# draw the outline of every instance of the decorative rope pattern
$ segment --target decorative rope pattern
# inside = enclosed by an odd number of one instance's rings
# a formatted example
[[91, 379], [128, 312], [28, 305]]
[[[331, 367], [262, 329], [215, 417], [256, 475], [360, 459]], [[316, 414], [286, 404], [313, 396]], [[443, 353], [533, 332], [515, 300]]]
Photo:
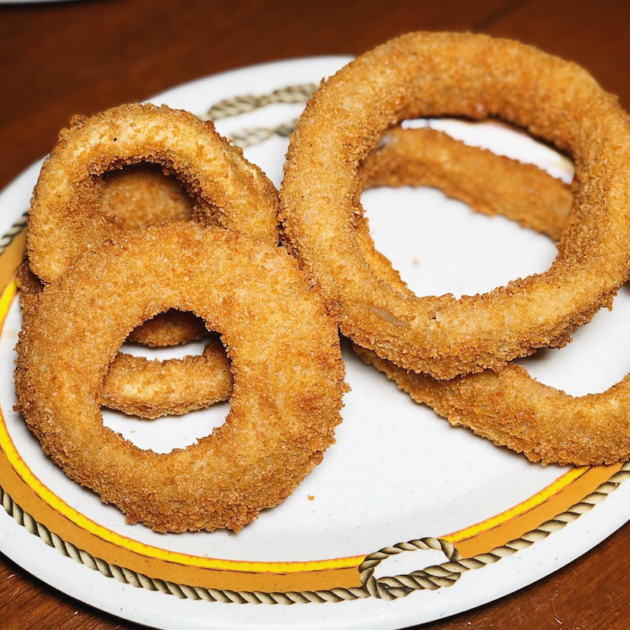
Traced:
[[[530, 546], [571, 523], [600, 503], [630, 477], [630, 462], [626, 462], [616, 474], [577, 504], [531, 531], [489, 552], [464, 559], [451, 543], [442, 539], [428, 537], [394, 545], [370, 554], [364, 559], [358, 570], [362, 586], [353, 588], [334, 588], [329, 590], [276, 592], [248, 591], [234, 591], [190, 586], [153, 578], [126, 568], [108, 563], [62, 539], [21, 509], [0, 485], [0, 500], [7, 513], [29, 532], [64, 555], [93, 570], [99, 571], [102, 575], [136, 587], [160, 592], [181, 598], [223, 603], [285, 605], [315, 603], [335, 603], [372, 597], [389, 601], [404, 597], [418, 590], [434, 590], [451, 586], [467, 571], [483, 568]], [[383, 560], [407, 551], [428, 550], [442, 551], [449, 561], [414, 571], [409, 574], [378, 578], [374, 578], [374, 571]]]
[[205, 114], [199, 117], [202, 121], [209, 120], [217, 121], [225, 118], [237, 116], [273, 104], [298, 104], [307, 102], [318, 87], [316, 83], [311, 83], [284, 87], [264, 95], [253, 95], [237, 96], [222, 100], [213, 105]]
[[[362, 587], [296, 592], [236, 591], [195, 587], [153, 578], [126, 568], [108, 563], [62, 539], [27, 513], [0, 487], [0, 501], [7, 513], [29, 532], [64, 555], [108, 578], [114, 578], [123, 583], [175, 596], [179, 598], [225, 603], [283, 605], [315, 603], [334, 603], [372, 597], [389, 601], [404, 597], [415, 591], [450, 587], [467, 571], [483, 568], [532, 545], [576, 520], [602, 501], [630, 477], [630, 462], [626, 462], [619, 471], [595, 491], [567, 510], [520, 537], [490, 551], [470, 558], [463, 558], [451, 543], [445, 540], [429, 537], [396, 544], [367, 555], [358, 569]], [[317, 85], [307, 84], [283, 88], [267, 95], [237, 97], [224, 100], [214, 105], [200, 120], [217, 120], [242, 114], [275, 103], [302, 103], [309, 99]], [[404, 552], [430, 549], [443, 552], [448, 561], [403, 575], [374, 578], [375, 569], [387, 558]], [[294, 130], [295, 120], [275, 127], [243, 129], [233, 135], [233, 143], [242, 148], [261, 143], [275, 135], [288, 136]], [[24, 213], [0, 240], [0, 256], [26, 225], [28, 213]]]
[[232, 133], [231, 138], [233, 144], [242, 149], [257, 145], [274, 136], [285, 137], [290, 136], [296, 126], [297, 120], [294, 120], [277, 126], [268, 128], [260, 127], [246, 128], [237, 132]]

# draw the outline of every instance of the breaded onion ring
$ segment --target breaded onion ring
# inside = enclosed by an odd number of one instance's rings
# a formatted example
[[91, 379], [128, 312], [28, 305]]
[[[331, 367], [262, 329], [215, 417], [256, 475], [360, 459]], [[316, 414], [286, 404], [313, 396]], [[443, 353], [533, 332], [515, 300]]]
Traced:
[[233, 380], [230, 365], [223, 345], [219, 339], [212, 339], [206, 346], [201, 356], [188, 356], [183, 359], [171, 359], [163, 361], [151, 360], [119, 352], [116, 357], [103, 381], [100, 402], [104, 406], [146, 419], [153, 419], [167, 415], [182, 415], [191, 411], [209, 407], [215, 403], [228, 400], [232, 394]]
[[31, 202], [27, 240], [27, 249], [32, 271], [45, 283], [55, 281], [84, 253], [111, 239], [123, 230], [122, 223], [102, 214], [103, 174], [130, 165], [142, 162], [157, 164], [175, 175], [195, 201], [206, 222], [244, 233], [273, 245], [277, 244], [277, 191], [261, 170], [244, 158], [240, 149], [230, 144], [216, 132], [211, 122], [201, 122], [192, 114], [162, 106], [133, 104], [120, 106], [88, 118], [75, 117], [70, 128], [61, 131], [58, 144], [44, 163]]
[[122, 230], [139, 229], [174, 222], [191, 220], [193, 213], [193, 203], [181, 184], [175, 177], [165, 175], [160, 167], [149, 164], [138, 164], [114, 171], [107, 172], [103, 176], [104, 183], [100, 203], [100, 213], [117, 223]]
[[[58, 145], [44, 163], [32, 200], [27, 236], [27, 248], [31, 269], [45, 282], [55, 281], [85, 253], [129, 229], [130, 221], [123, 221], [124, 211], [116, 215], [102, 213], [115, 205], [116, 199], [129, 201], [130, 184], [106, 182], [102, 176], [113, 170], [140, 162], [156, 163], [175, 175], [197, 202], [194, 212], [198, 221], [204, 224], [213, 224], [254, 237], [273, 247], [278, 243], [278, 196], [275, 187], [259, 168], [246, 161], [241, 150], [231, 145], [215, 131], [211, 122], [203, 123], [190, 113], [149, 105], [125, 105], [88, 118], [76, 118], [71, 128], [61, 132]], [[190, 389], [181, 391], [181, 401], [176, 401], [171, 392], [164, 401], [158, 400], [150, 410], [150, 417], [182, 412], [218, 401], [207, 388], [211, 374], [200, 384], [196, 405], [190, 406], [195, 393], [189, 386], [198, 379], [202, 364], [209, 358], [205, 355], [196, 359], [168, 361], [161, 374], [159, 362], [147, 362], [135, 357], [124, 358], [126, 370], [117, 370], [109, 385], [122, 387], [125, 393], [109, 389], [104, 400], [107, 405], [129, 412], [136, 406], [129, 394], [136, 392], [144, 374], [162, 382], [167, 374], [171, 377], [181, 368], [177, 382]], [[146, 323], [130, 335], [131, 339], [152, 346], [172, 345], [203, 337], [206, 331], [197, 318], [185, 313], [170, 312]], [[155, 185], [145, 186], [140, 193], [145, 197], [155, 194]], [[183, 215], [182, 202], [179, 198], [174, 219]], [[157, 216], [156, 211], [142, 213], [146, 221]], [[150, 409], [143, 404], [137, 407], [140, 416]], [[122, 377], [128, 373], [131, 379], [125, 384]]]
[[[323, 291], [329, 307], [339, 314], [340, 330], [352, 340], [403, 367], [444, 378], [503, 366], [512, 359], [530, 354], [538, 347], [559, 347], [570, 341], [570, 333], [589, 320], [600, 307], [610, 305], [620, 285], [628, 278], [630, 264], [630, 122], [613, 97], [603, 91], [584, 69], [519, 43], [479, 35], [415, 33], [395, 39], [356, 59], [324, 84], [309, 103], [291, 139], [281, 195], [287, 241]], [[361, 216], [359, 166], [375, 146], [384, 130], [405, 118], [450, 115], [481, 119], [494, 115], [540, 136], [574, 157], [577, 183], [575, 204], [560, 243], [558, 257], [547, 272], [519, 280], [486, 294], [456, 299], [451, 295], [421, 298], [402, 293], [393, 287], [366, 262], [356, 235], [357, 218]]]
[[171, 347], [184, 344], [204, 338], [208, 332], [200, 319], [189, 313], [171, 310], [165, 313], [159, 314], [136, 329], [130, 334], [128, 341], [137, 343], [154, 348]]
[[[296, 263], [285, 251], [235, 233], [185, 223], [124, 234], [117, 241], [85, 255], [59, 281], [47, 286], [40, 298], [39, 307], [21, 333], [17, 349], [16, 389], [19, 408], [45, 450], [70, 478], [98, 493], [104, 502], [116, 504], [130, 523], [141, 522], [157, 531], [176, 532], [225, 528], [237, 531], [257, 517], [259, 511], [279, 504], [323, 458], [323, 452], [332, 444], [346, 386], [336, 324], [327, 315], [319, 293], [311, 287]], [[228, 349], [235, 381], [230, 412], [224, 425], [194, 445], [164, 455], [140, 449], [103, 425], [98, 402], [102, 380], [129, 332], [147, 318], [171, 307], [191, 311], [204, 319], [208, 328], [219, 331]]]
[[442, 382], [425, 374], [408, 372], [389, 361], [381, 359], [372, 351], [354, 345], [354, 349], [364, 362], [377, 368], [415, 401], [428, 405], [453, 425], [468, 427], [476, 434], [489, 439], [496, 445], [505, 446], [524, 455], [533, 462], [566, 465], [592, 465], [609, 464], [630, 459], [630, 375], [603, 393], [574, 397], [537, 381], [522, 366], [508, 365], [499, 372], [487, 371]]
[[[366, 364], [374, 366], [417, 402], [426, 404], [455, 426], [465, 426], [496, 444], [524, 454], [533, 462], [566, 465], [592, 465], [609, 464], [630, 459], [630, 376], [602, 394], [574, 397], [537, 381], [521, 366], [509, 365], [499, 372], [487, 371], [446, 381], [437, 380], [426, 374], [409, 372], [355, 344], [354, 350]], [[388, 141], [380, 156], [378, 151], [366, 160], [362, 175], [367, 184], [415, 185], [428, 184], [445, 189], [450, 195], [470, 203], [476, 210], [490, 214], [502, 214], [557, 240], [566, 224], [571, 203], [571, 193], [562, 184], [537, 169], [476, 149], [458, 147], [455, 154], [449, 145], [458, 142], [426, 130], [403, 131], [395, 130], [395, 141]], [[403, 292], [408, 290], [392, 267], [390, 261], [377, 252], [369, 235], [362, 233], [366, 258], [381, 277], [386, 277], [392, 286]], [[424, 143], [428, 136], [433, 136], [433, 144]], [[503, 203], [499, 194], [507, 195]], [[476, 196], [483, 200], [480, 206]]]

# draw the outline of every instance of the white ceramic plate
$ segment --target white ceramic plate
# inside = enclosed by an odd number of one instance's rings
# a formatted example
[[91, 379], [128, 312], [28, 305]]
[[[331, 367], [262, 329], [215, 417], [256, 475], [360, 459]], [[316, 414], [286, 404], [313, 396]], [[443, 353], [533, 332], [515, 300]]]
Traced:
[[[376, 371], [362, 364], [347, 347], [344, 351], [351, 388], [335, 443], [322, 463], [283, 505], [266, 512], [237, 536], [223, 532], [161, 536], [140, 525], [128, 526], [119, 512], [65, 477], [45, 456], [13, 408], [13, 351], [21, 321], [12, 276], [20, 258], [24, 236], [15, 228], [0, 259], [2, 335], [0, 339], [0, 448], [0, 484], [7, 513], [0, 513], [0, 550], [28, 571], [67, 594], [110, 613], [151, 626], [172, 628], [398, 628], [434, 620], [481, 605], [537, 581], [595, 546], [630, 518], [630, 484], [620, 484], [630, 474], [619, 466], [578, 469], [541, 467], [450, 424], [412, 401]], [[373, 189], [363, 196], [376, 242], [418, 294], [467, 294], [485, 291], [517, 277], [547, 269], [556, 251], [551, 242], [502, 218], [478, 215], [434, 189]], [[362, 590], [358, 568], [366, 554], [406, 540], [435, 537], [452, 543], [464, 559], [525, 537], [537, 542], [481, 570], [467, 571], [452, 587], [418, 591], [391, 601], [368, 597], [335, 603], [282, 605], [210, 602], [205, 599], [282, 601], [281, 591], [293, 593], [287, 600], [313, 599], [318, 589], [324, 599]], [[610, 312], [603, 311], [577, 333], [571, 346], [524, 362], [537, 378], [574, 394], [603, 391], [626, 375], [630, 344], [627, 322], [630, 311], [630, 294], [624, 287]], [[150, 100], [201, 114], [218, 101], [246, 94], [264, 95], [284, 86], [317, 82], [349, 61], [341, 56], [265, 64], [230, 72], [183, 85]], [[192, 443], [224, 421], [226, 404], [183, 417], [144, 422], [106, 411], [103, 422], [140, 446], [163, 452]], [[560, 178], [571, 179], [571, 165], [554, 152], [500, 125], [431, 121], [458, 138], [541, 166]], [[248, 128], [272, 128], [297, 118], [303, 105], [276, 104], [217, 122], [218, 130], [228, 136]], [[26, 209], [40, 167], [39, 163], [26, 170], [0, 196], [0, 234], [5, 234]], [[244, 151], [280, 185], [287, 139], [274, 136]], [[423, 551], [386, 560], [377, 568], [376, 576], [405, 573], [446, 561], [441, 551]], [[607, 499], [580, 517], [570, 508], [594, 492]], [[160, 351], [157, 356], [181, 356], [182, 349]], [[557, 516], [555, 526], [543, 524]]]

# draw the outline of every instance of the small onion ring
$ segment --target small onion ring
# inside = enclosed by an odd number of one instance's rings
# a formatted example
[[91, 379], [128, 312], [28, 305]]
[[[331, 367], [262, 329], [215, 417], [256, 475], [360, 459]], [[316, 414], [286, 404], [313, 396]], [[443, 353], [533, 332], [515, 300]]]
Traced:
[[[397, 38], [356, 59], [323, 84], [307, 106], [291, 138], [281, 195], [284, 215], [283, 228], [288, 243], [322, 289], [331, 311], [338, 314], [341, 331], [356, 343], [405, 368], [443, 378], [504, 366], [509, 360], [532, 353], [536, 348], [562, 346], [570, 340], [570, 333], [589, 320], [600, 307], [610, 305], [620, 286], [628, 279], [630, 263], [630, 122], [614, 97], [604, 92], [584, 69], [519, 43], [480, 35], [416, 33]], [[446, 115], [482, 119], [494, 116], [524, 128], [572, 155], [576, 166], [575, 204], [561, 241], [558, 256], [547, 272], [516, 281], [483, 295], [455, 299], [452, 295], [421, 298], [402, 293], [381, 278], [366, 261], [356, 235], [357, 218], [361, 216], [359, 166], [378, 142], [384, 130], [406, 118]]]
[[[237, 531], [256, 518], [261, 510], [280, 504], [322, 459], [324, 451], [334, 442], [334, 429], [341, 420], [342, 394], [347, 390], [336, 324], [326, 313], [322, 299], [286, 251], [228, 231], [185, 223], [127, 233], [114, 242], [84, 256], [58, 282], [48, 285], [41, 295], [38, 309], [23, 328], [17, 348], [16, 390], [19, 408], [44, 449], [70, 478], [98, 493], [104, 502], [116, 504], [130, 523], [141, 522], [159, 532], [177, 532], [226, 528]], [[221, 333], [231, 359], [234, 385], [230, 412], [223, 426], [193, 445], [164, 454], [141, 450], [103, 425], [99, 407], [99, 389], [110, 365], [130, 331], [147, 318], [169, 308], [191, 311], [204, 319], [207, 327]]]
[[[182, 359], [152, 360], [119, 352], [104, 379], [100, 394], [100, 405], [146, 419], [153, 419], [167, 415], [182, 415], [229, 399], [232, 393], [233, 379], [225, 349], [219, 339], [211, 338], [201, 356], [188, 356]], [[31, 271], [26, 260], [17, 270], [16, 281], [19, 291], [23, 325], [28, 328], [29, 321], [38, 309], [43, 285]], [[183, 313], [179, 311], [170, 311], [162, 315], [159, 334], [163, 335], [170, 314], [190, 315], [193, 321], [201, 321], [191, 313]], [[185, 320], [179, 319], [176, 330], [182, 331]], [[158, 320], [159, 315], [147, 322], [152, 323]], [[205, 326], [202, 321], [203, 330], [207, 334]]]
[[238, 231], [273, 245], [277, 245], [278, 197], [275, 187], [259, 168], [246, 161], [240, 149], [230, 144], [216, 132], [211, 122], [201, 122], [192, 113], [146, 104], [131, 104], [114, 108], [89, 118], [75, 117], [69, 129], [62, 130], [57, 146], [44, 163], [32, 198], [27, 238], [27, 251], [32, 270], [45, 284], [56, 280], [84, 253], [111, 239], [123, 230], [121, 223], [101, 213], [103, 190], [102, 175], [125, 166], [140, 163], [158, 164], [177, 177], [197, 204], [196, 210], [203, 222]]

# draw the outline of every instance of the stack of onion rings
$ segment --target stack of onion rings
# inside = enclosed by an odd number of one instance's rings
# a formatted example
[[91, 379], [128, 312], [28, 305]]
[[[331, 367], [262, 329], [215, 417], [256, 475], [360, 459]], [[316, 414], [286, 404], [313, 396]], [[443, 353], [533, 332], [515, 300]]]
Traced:
[[[278, 192], [262, 171], [245, 160], [241, 150], [229, 144], [215, 132], [211, 122], [202, 122], [187, 112], [149, 105], [128, 105], [112, 109], [90, 118], [77, 117], [70, 128], [61, 132], [59, 143], [44, 164], [33, 197], [27, 236], [27, 249], [31, 270], [46, 283], [54, 282], [84, 254], [131, 228], [141, 228], [155, 219], [177, 221], [192, 216], [200, 223], [219, 226], [247, 234], [275, 247], [278, 242]], [[216, 402], [224, 389], [222, 376], [216, 383], [209, 374], [203, 384], [198, 381], [205, 362], [215, 365], [216, 348], [214, 344], [202, 357], [169, 361], [161, 371], [160, 364], [129, 356], [120, 364], [105, 393], [104, 403], [117, 409], [149, 417], [190, 411]], [[148, 322], [132, 333], [131, 339], [152, 346], [174, 345], [203, 337], [205, 332], [198, 319], [187, 313], [170, 312]], [[105, 181], [103, 176], [124, 166], [143, 162], [156, 164], [176, 176], [197, 203], [190, 211], [190, 201], [171, 187], [166, 193], [156, 186], [154, 173], [125, 173], [124, 178]], [[158, 390], [167, 396], [162, 400], [156, 398], [150, 408], [136, 399], [147, 376], [163, 383], [174, 376], [181, 370], [171, 388]], [[129, 204], [130, 190], [137, 190], [138, 179], [145, 187], [138, 192], [145, 202], [130, 204], [143, 210], [135, 222], [119, 209]], [[217, 386], [216, 391], [209, 391], [209, 385]], [[175, 198], [174, 208], [168, 203]]]
[[[630, 258], [630, 122], [619, 106], [582, 68], [518, 43], [479, 35], [417, 33], [397, 38], [356, 59], [324, 84], [310, 101], [291, 138], [281, 195], [284, 216], [283, 229], [290, 246], [322, 289], [330, 306], [338, 312], [341, 331], [358, 344], [405, 368], [443, 378], [503, 367], [509, 361], [541, 347], [558, 347], [570, 341], [570, 333], [589, 320], [600, 307], [610, 305], [620, 285], [629, 277]], [[388, 127], [408, 117], [455, 115], [481, 120], [494, 115], [544, 138], [572, 156], [576, 166], [575, 203], [558, 247], [559, 254], [549, 271], [517, 281], [484, 295], [455, 299], [452, 295], [419, 298], [399, 291], [367, 263], [357, 235], [357, 222], [361, 216], [359, 167]]]
[[[364, 189], [379, 186], [432, 186], [443, 190], [447, 195], [470, 204], [474, 210], [487, 214], [500, 214], [554, 237], [569, 213], [572, 198], [566, 186], [533, 166], [519, 163], [484, 150], [467, 146], [443, 133], [428, 129], [396, 129], [387, 133], [378, 149], [363, 162], [360, 173]], [[208, 343], [202, 357], [186, 357], [186, 371], [181, 371], [177, 360], [158, 362], [122, 354], [118, 355], [103, 383], [101, 402], [105, 406], [144, 418], [156, 418], [166, 414], [179, 415], [229, 399], [231, 394], [232, 380], [229, 362], [219, 342]], [[360, 232], [365, 257], [402, 290], [406, 289], [390, 262], [374, 248], [366, 220], [363, 216]], [[29, 296], [40, 292], [41, 284], [23, 267], [18, 276], [23, 304]], [[130, 196], [137, 185], [144, 197], [157, 191], [152, 180], [133, 181], [142, 176], [124, 174]], [[140, 332], [158, 319], [154, 318], [135, 330]], [[134, 204], [121, 202], [121, 207], [130, 208]], [[511, 200], [507, 203], [502, 202], [504, 194]], [[539, 199], [535, 191], [544, 193]]]
[[[185, 223], [128, 233], [82, 258], [57, 281], [46, 287], [19, 337], [16, 379], [18, 406], [45, 450], [70, 478], [97, 492], [104, 502], [116, 504], [132, 523], [141, 522], [159, 531], [175, 532], [227, 528], [237, 531], [256, 518], [260, 510], [279, 504], [322, 459], [324, 450], [334, 442], [334, 429], [341, 419], [344, 370], [336, 325], [326, 313], [320, 295], [310, 285], [286, 251], [228, 231]], [[203, 318], [207, 327], [220, 332], [231, 359], [234, 384], [230, 412], [225, 424], [193, 446], [163, 454], [141, 450], [103, 425], [99, 407], [100, 386], [119, 348], [131, 330], [147, 318], [169, 308], [191, 311]], [[89, 316], [97, 299], [102, 317]]]

